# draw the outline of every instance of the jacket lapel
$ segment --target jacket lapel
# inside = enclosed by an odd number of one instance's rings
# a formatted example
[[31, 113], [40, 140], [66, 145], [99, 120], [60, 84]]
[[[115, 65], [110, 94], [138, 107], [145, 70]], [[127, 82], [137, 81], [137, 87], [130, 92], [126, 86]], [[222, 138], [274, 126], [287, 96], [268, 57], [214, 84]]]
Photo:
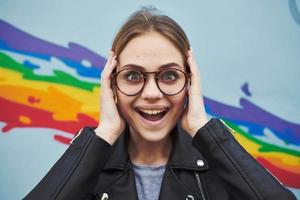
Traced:
[[[159, 197], [160, 200], [170, 199], [177, 200], [193, 199], [189, 197], [193, 197], [196, 199], [201, 199], [200, 190], [199, 192], [194, 174], [195, 171], [204, 171], [208, 169], [207, 163], [202, 155], [197, 150], [192, 147], [192, 138], [185, 133], [180, 127], [176, 126], [172, 132], [172, 136], [173, 142], [171, 154], [167, 164], [166, 171], [164, 175]], [[107, 193], [110, 199], [123, 199], [138, 200], [135, 179], [128, 153], [127, 146], [129, 135], [129, 129], [127, 126], [123, 133], [115, 144], [113, 153], [100, 174], [98, 183], [95, 189], [95, 193], [103, 192]]]
[[161, 188], [160, 195], [160, 200], [171, 199], [177, 200], [196, 199], [202, 199], [201, 194], [196, 181], [195, 172], [200, 173], [207, 170], [209, 168], [205, 159], [192, 145], [192, 138], [186, 133], [177, 125], [173, 131], [173, 146], [169, 160], [167, 165], [167, 169], [163, 181]]
[[129, 129], [127, 125], [124, 131], [116, 142], [113, 147], [113, 152], [110, 158], [107, 162], [104, 168], [99, 176], [98, 182], [95, 188], [95, 193], [99, 193], [100, 198], [104, 192], [108, 195], [108, 199], [123, 199], [138, 200], [136, 188], [134, 175], [129, 158], [127, 147], [127, 145], [129, 134]]

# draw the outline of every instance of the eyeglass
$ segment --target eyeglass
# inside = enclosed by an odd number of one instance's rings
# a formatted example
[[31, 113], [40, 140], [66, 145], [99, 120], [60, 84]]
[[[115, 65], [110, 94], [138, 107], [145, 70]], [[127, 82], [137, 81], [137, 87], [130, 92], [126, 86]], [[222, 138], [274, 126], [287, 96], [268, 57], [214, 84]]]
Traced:
[[154, 74], [156, 84], [161, 92], [166, 95], [172, 96], [177, 94], [181, 92], [187, 84], [191, 74], [186, 73], [179, 69], [175, 68], [170, 68], [155, 72], [146, 72], [131, 68], [126, 68], [119, 71], [112, 75], [114, 84], [116, 85], [119, 91], [128, 96], [132, 96], [136, 95], [142, 91], [144, 87], [146, 82], [149, 78], [149, 74]]

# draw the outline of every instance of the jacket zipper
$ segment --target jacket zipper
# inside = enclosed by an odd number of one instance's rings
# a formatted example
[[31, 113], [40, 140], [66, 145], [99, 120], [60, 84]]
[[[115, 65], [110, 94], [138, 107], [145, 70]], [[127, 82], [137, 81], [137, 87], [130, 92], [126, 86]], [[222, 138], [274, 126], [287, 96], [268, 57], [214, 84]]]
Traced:
[[202, 199], [202, 200], [206, 200], [206, 199], [203, 187], [203, 186], [199, 175], [196, 171], [195, 174], [197, 182], [198, 188], [199, 188]]

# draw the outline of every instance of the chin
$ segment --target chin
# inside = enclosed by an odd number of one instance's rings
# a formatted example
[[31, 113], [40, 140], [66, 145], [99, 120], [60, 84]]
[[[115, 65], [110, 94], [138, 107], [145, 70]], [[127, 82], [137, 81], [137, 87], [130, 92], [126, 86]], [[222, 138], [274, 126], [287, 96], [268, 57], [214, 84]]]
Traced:
[[169, 135], [171, 131], [172, 130], [164, 130], [150, 131], [147, 130], [143, 131], [140, 135], [144, 140], [148, 142], [152, 142], [154, 143], [162, 141], [166, 139], [166, 137], [167, 139]]
[[130, 126], [130, 132], [131, 134], [135, 134], [135, 137], [139, 137], [138, 138], [143, 140], [147, 142], [154, 143], [156, 143], [162, 141], [168, 137], [169, 136], [172, 129], [171, 128], [167, 128], [152, 130], [141, 128], [142, 127], [136, 128], [131, 128]]

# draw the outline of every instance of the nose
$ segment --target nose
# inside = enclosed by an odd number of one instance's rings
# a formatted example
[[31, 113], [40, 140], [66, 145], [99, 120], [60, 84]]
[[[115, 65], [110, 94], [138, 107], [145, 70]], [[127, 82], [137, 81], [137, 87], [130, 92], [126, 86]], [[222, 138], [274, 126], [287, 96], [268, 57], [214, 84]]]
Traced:
[[143, 90], [141, 94], [141, 97], [145, 99], [159, 99], [163, 97], [163, 93], [160, 90], [157, 85], [154, 77], [149, 76], [148, 80], [146, 80]]

